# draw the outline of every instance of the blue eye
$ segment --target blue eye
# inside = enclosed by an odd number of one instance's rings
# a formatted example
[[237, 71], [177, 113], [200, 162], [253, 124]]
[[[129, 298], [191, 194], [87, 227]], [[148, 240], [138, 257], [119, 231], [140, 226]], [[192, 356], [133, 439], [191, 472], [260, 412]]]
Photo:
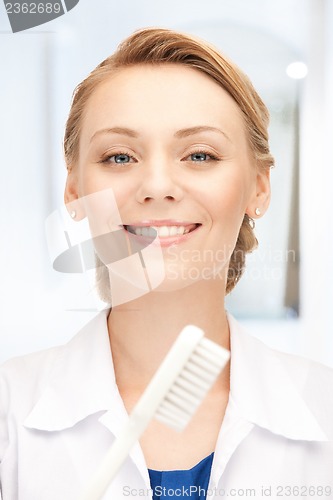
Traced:
[[126, 154], [117, 154], [112, 156], [109, 158], [114, 158], [114, 162], [119, 164], [125, 163], [129, 163], [130, 161], [130, 156]]
[[100, 163], [111, 164], [117, 164], [122, 165], [126, 164], [131, 163], [135, 161], [134, 157], [129, 154], [120, 152], [120, 153], [106, 155], [105, 157], [101, 159]]
[[199, 162], [207, 160], [207, 157], [209, 157], [209, 155], [203, 152], [198, 152], [190, 155], [192, 161]]
[[222, 158], [215, 155], [210, 152], [207, 152], [203, 150], [199, 150], [192, 153], [188, 156], [188, 159], [192, 162], [197, 163], [206, 162], [204, 163], [220, 161]]

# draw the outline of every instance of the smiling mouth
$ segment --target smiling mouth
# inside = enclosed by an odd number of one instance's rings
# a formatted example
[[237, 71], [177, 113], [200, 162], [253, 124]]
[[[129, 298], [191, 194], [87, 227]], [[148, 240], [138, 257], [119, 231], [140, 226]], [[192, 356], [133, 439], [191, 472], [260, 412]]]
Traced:
[[169, 225], [171, 226], [151, 226], [123, 225], [124, 229], [133, 234], [140, 236], [144, 236], [154, 238], [157, 236], [161, 238], [182, 236], [191, 232], [202, 224], [197, 223], [196, 223], [183, 226], [179, 225], [175, 226]]

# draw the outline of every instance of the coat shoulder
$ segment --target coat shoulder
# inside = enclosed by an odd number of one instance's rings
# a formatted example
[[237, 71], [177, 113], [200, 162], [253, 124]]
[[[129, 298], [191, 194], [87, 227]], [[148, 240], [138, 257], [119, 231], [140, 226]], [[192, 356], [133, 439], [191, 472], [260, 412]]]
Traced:
[[300, 356], [276, 351], [277, 354], [289, 375], [291, 383], [295, 385], [303, 399], [327, 435], [330, 440], [333, 440], [333, 368], [313, 360]]
[[57, 346], [38, 351], [32, 353], [14, 357], [6, 361], [0, 365], [0, 379], [8, 388], [12, 387], [13, 388], [17, 385], [20, 387], [21, 393], [27, 385], [30, 385], [38, 380], [42, 383], [43, 380], [48, 374], [52, 368], [54, 360], [57, 356], [63, 347], [64, 346]]

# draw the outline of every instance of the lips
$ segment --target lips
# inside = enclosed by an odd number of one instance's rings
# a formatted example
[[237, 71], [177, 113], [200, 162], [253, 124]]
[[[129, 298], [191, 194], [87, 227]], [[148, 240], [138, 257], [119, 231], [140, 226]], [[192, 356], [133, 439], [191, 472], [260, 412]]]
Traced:
[[182, 224], [178, 223], [174, 225], [170, 224], [166, 225], [153, 225], [155, 224], [147, 225], [148, 224], [140, 225], [123, 225], [124, 229], [133, 234], [146, 237], [154, 238], [157, 236], [161, 238], [179, 237], [189, 233], [195, 230], [195, 229], [202, 224], [196, 223], [186, 223]]

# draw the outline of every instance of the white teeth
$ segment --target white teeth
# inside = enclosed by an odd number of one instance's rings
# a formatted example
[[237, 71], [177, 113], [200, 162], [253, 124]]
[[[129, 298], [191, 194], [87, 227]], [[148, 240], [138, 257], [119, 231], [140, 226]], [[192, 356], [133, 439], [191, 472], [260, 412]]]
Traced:
[[174, 236], [178, 234], [183, 234], [183, 232], [179, 232], [179, 228], [180, 229], [179, 227], [178, 230], [176, 226], [173, 226], [169, 228], [169, 232], [170, 236]]
[[166, 226], [162, 226], [158, 228], [156, 228], [158, 236], [161, 237], [166, 237], [170, 236], [170, 232], [171, 228], [169, 228]]
[[190, 232], [191, 227], [177, 226], [146, 226], [142, 227], [138, 226], [127, 226], [128, 230], [133, 233], [140, 236], [144, 236], [153, 238], [157, 236], [162, 237], [167, 237], [181, 235], [186, 234]]

